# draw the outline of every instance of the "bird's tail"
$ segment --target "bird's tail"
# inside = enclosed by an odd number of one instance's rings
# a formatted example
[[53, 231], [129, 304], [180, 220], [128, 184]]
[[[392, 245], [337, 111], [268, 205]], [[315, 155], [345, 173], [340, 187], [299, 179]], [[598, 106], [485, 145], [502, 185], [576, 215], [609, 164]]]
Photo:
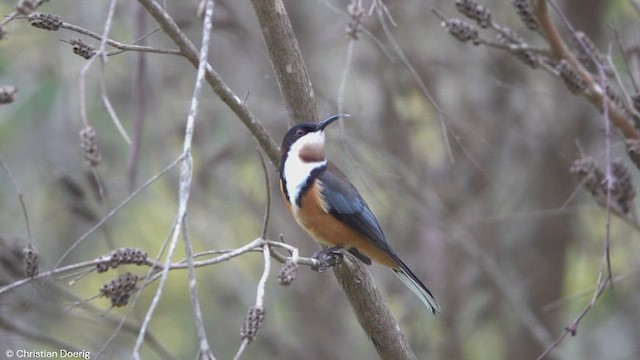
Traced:
[[403, 282], [408, 288], [412, 290], [428, 308], [433, 314], [439, 311], [439, 306], [435, 299], [431, 293], [427, 288], [415, 275], [407, 266], [398, 259], [399, 269], [392, 269], [395, 273]]

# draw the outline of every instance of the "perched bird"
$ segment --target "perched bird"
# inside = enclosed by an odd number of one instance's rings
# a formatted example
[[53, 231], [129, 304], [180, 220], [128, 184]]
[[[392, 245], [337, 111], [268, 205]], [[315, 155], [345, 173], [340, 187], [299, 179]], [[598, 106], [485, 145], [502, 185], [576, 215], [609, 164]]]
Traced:
[[440, 308], [432, 294], [427, 288], [398, 256], [387, 241], [376, 218], [354, 186], [338, 168], [326, 159], [324, 154], [325, 140], [324, 130], [328, 125], [341, 118], [350, 116], [339, 114], [317, 123], [301, 123], [290, 128], [284, 136], [281, 148], [280, 185], [287, 208], [299, 225], [315, 240], [330, 247], [315, 254], [314, 256], [331, 254], [342, 247], [369, 266], [373, 260], [392, 269], [399, 278], [421, 299], [431, 312], [435, 313]]

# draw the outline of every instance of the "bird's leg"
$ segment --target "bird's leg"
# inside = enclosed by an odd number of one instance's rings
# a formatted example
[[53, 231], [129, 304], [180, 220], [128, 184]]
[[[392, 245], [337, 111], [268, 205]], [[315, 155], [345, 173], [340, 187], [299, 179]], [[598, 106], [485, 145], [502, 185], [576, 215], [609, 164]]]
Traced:
[[321, 263], [315, 270], [319, 272], [325, 272], [328, 268], [336, 266], [341, 263], [343, 254], [337, 251], [343, 248], [340, 246], [334, 246], [319, 251], [313, 254], [312, 258], [317, 260]]

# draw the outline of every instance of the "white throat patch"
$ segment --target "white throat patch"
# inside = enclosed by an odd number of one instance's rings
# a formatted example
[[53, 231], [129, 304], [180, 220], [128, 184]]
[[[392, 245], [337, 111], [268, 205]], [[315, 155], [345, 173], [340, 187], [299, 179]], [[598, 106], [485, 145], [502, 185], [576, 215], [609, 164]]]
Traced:
[[299, 156], [301, 150], [305, 145], [314, 144], [324, 145], [325, 140], [323, 131], [320, 131], [307, 134], [300, 138], [291, 146], [283, 168], [283, 175], [286, 180], [286, 190], [293, 209], [297, 212], [298, 208], [296, 202], [304, 185], [305, 185], [312, 171], [327, 164], [326, 159], [314, 162], [304, 162]]

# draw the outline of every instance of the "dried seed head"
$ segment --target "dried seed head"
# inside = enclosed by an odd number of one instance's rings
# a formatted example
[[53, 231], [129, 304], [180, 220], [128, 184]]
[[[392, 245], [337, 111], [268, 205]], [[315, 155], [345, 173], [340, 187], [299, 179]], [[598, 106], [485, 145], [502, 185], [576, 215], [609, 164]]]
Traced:
[[472, 25], [465, 22], [459, 19], [448, 19], [441, 24], [452, 35], [457, 39], [462, 42], [473, 41], [471, 42], [475, 45], [479, 44], [479, 37], [477, 29]]
[[517, 13], [525, 25], [529, 30], [535, 31], [540, 27], [533, 13], [532, 0], [513, 0], [512, 3], [515, 8]]
[[616, 160], [611, 163], [611, 169], [614, 183], [612, 184], [611, 195], [618, 207], [624, 214], [628, 214], [632, 206], [636, 194], [631, 175], [627, 168], [622, 161]]
[[110, 267], [108, 263], [105, 263], [101, 262], [96, 264], [96, 268], [98, 273], [102, 273], [108, 271]]
[[121, 265], [125, 264], [129, 264], [142, 265], [147, 259], [147, 253], [141, 249], [133, 248], [118, 248], [110, 253], [107, 257], [102, 257], [100, 262], [96, 266], [97, 270], [99, 273], [108, 271], [111, 268], [116, 268]]
[[36, 249], [30, 244], [23, 249], [23, 259], [25, 266], [25, 275], [31, 278], [36, 276], [39, 272], [39, 255]]
[[486, 7], [479, 4], [472, 0], [456, 0], [455, 5], [458, 11], [470, 19], [476, 21], [481, 28], [486, 28], [490, 25], [491, 21], [491, 15], [490, 11]]
[[348, 38], [355, 40], [359, 39], [359, 36], [361, 32], [361, 26], [362, 18], [365, 13], [363, 8], [360, 4], [354, 3], [348, 4], [347, 10], [350, 17], [350, 20], [345, 30]]
[[130, 273], [125, 273], [106, 283], [104, 283], [100, 290], [101, 295], [110, 298], [113, 307], [120, 307], [126, 305], [131, 294], [133, 294], [136, 290], [137, 281], [139, 280], [138, 276]]
[[81, 130], [79, 134], [81, 139], [81, 146], [84, 153], [84, 156], [88, 163], [89, 167], [95, 167], [100, 163], [101, 159], [101, 154], [95, 141], [96, 133], [94, 129], [90, 125]]
[[597, 167], [595, 161], [590, 157], [583, 157], [583, 158], [575, 160], [570, 168], [570, 172], [574, 173], [582, 183], [583, 185], [597, 200], [602, 201], [606, 198], [606, 191], [605, 176], [601, 169]]
[[289, 258], [285, 262], [282, 266], [279, 273], [278, 277], [278, 281], [281, 285], [285, 286], [289, 286], [296, 277], [298, 272], [298, 265]]
[[27, 17], [29, 24], [34, 27], [43, 29], [51, 31], [55, 31], [59, 30], [62, 24], [62, 19], [58, 16], [53, 14], [36, 12], [31, 14]]
[[37, 0], [20, 0], [16, 3], [15, 8], [16, 12], [20, 14], [21, 15], [27, 15], [31, 13], [36, 7]]
[[556, 69], [570, 91], [575, 94], [580, 94], [584, 92], [586, 88], [586, 84], [580, 75], [568, 61], [563, 59], [557, 64]]
[[16, 87], [11, 85], [6, 85], [1, 87], [0, 88], [0, 104], [3, 104], [12, 103], [15, 99], [18, 91]]
[[626, 145], [627, 153], [629, 157], [639, 170], [640, 168], [640, 139], [631, 139], [626, 141]]
[[264, 307], [252, 306], [249, 310], [246, 317], [240, 330], [240, 335], [242, 339], [247, 339], [251, 341], [256, 337], [257, 333], [261, 326], [264, 319], [265, 313]]
[[80, 39], [76, 38], [73, 38], [68, 42], [72, 45], [72, 49], [74, 53], [86, 59], [90, 59], [95, 53], [95, 48], [91, 45], [85, 43]]
[[514, 53], [517, 59], [518, 59], [530, 67], [534, 69], [538, 68], [540, 61], [537, 55], [531, 51], [529, 50], [519, 50]]
[[589, 71], [595, 74], [598, 74], [598, 64], [603, 67], [603, 70], [607, 76], [612, 76], [613, 72], [606, 58], [599, 50], [591, 39], [587, 35], [580, 31], [577, 31], [573, 40], [573, 45], [576, 49], [577, 57], [581, 64]]

